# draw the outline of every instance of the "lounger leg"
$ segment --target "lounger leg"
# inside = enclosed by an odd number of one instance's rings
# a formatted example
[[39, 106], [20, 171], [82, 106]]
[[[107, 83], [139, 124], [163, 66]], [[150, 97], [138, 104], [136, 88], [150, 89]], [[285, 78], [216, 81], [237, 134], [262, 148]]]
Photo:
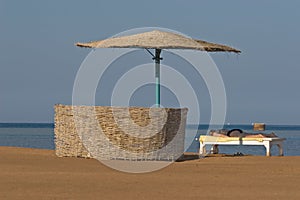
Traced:
[[219, 152], [218, 145], [212, 145], [211, 152], [211, 153], [216, 154], [220, 153]]
[[277, 145], [279, 149], [279, 156], [283, 156], [283, 146], [280, 142], [280, 144], [277, 144]]
[[199, 154], [202, 155], [204, 154], [205, 156], [206, 152], [206, 146], [205, 148], [206, 145], [201, 142], [200, 143]]
[[264, 145], [266, 149], [266, 156], [271, 156], [271, 151], [270, 150], [271, 146], [269, 141], [264, 141]]

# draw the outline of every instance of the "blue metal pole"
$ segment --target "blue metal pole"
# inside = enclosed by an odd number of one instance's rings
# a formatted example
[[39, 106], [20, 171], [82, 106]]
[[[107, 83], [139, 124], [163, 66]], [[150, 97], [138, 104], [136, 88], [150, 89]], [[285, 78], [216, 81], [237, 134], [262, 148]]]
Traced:
[[155, 62], [155, 72], [156, 88], [156, 106], [159, 107], [160, 107], [160, 60], [163, 58], [160, 58], [161, 49], [155, 49], [155, 58], [154, 56]]

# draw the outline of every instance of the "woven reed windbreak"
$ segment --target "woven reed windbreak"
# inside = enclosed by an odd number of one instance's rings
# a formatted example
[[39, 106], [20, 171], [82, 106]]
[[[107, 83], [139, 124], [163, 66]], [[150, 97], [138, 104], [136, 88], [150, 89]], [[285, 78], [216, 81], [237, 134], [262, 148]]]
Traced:
[[183, 154], [184, 150], [184, 143], [187, 109], [163, 108], [125, 107], [84, 106], [55, 105], [55, 137], [56, 155], [62, 157], [62, 156], [81, 157], [89, 157], [106, 160], [118, 159], [133, 160], [175, 160]]

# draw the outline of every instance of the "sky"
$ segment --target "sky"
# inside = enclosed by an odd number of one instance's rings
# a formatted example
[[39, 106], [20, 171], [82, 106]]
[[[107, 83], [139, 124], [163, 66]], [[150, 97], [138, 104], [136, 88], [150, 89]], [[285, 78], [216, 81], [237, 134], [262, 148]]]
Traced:
[[[299, 90], [300, 82], [300, 58], [299, 54], [300, 38], [300, 22], [299, 1], [258, 0], [248, 1], [204, 1], [200, 0], [188, 1], [177, 0], [169, 1], [140, 1], [136, 0], [120, 1], [103, 1], [93, 0], [89, 1], [69, 0], [62, 1], [54, 0], [50, 1], [32, 0], [22, 1], [18, 0], [0, 0], [0, 122], [53, 122], [54, 116], [53, 106], [58, 103], [65, 104], [72, 104], [72, 93], [74, 81], [81, 64], [91, 50], [75, 47], [73, 43], [107, 38], [126, 30], [142, 27], [159, 27], [171, 29], [185, 34], [191, 37], [232, 46], [241, 50], [241, 54], [237, 55], [229, 53], [214, 53], [210, 54], [221, 74], [225, 87], [227, 99], [227, 109], [225, 123], [240, 124], [248, 124], [254, 122], [263, 122], [269, 124], [281, 124], [300, 125], [300, 94]], [[195, 89], [198, 96], [203, 96], [201, 108], [202, 123], [208, 123], [210, 118], [210, 100], [204, 82]], [[132, 105], [144, 105], [140, 103], [152, 98], [148, 95], [147, 88], [152, 91], [151, 86], [146, 86], [135, 93], [134, 97], [139, 100], [132, 100]], [[137, 53], [139, 62], [152, 58], [143, 51]], [[99, 91], [96, 98], [99, 105], [104, 102]], [[100, 80], [99, 87], [107, 90], [111, 86], [103, 84]], [[166, 88], [164, 97], [167, 103], [168, 93]], [[187, 76], [192, 76], [192, 72], [187, 72]], [[174, 98], [170, 92], [170, 99]], [[190, 110], [196, 109], [191, 106]], [[175, 64], [170, 62], [165, 64]]]

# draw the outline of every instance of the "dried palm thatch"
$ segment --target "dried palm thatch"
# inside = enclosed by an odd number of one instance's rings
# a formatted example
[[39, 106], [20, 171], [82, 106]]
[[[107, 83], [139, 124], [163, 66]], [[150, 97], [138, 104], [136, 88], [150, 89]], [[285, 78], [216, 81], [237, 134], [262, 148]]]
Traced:
[[110, 38], [104, 40], [96, 41], [85, 43], [76, 43], [76, 46], [82, 47], [93, 48], [136, 48], [159, 49], [193, 49], [203, 51], [213, 52], [217, 52], [221, 51], [228, 52], [240, 53], [241, 51], [228, 46], [217, 44], [195, 39], [192, 39], [178, 34], [172, 33], [155, 30], [148, 32], [142, 33], [126, 36]]

